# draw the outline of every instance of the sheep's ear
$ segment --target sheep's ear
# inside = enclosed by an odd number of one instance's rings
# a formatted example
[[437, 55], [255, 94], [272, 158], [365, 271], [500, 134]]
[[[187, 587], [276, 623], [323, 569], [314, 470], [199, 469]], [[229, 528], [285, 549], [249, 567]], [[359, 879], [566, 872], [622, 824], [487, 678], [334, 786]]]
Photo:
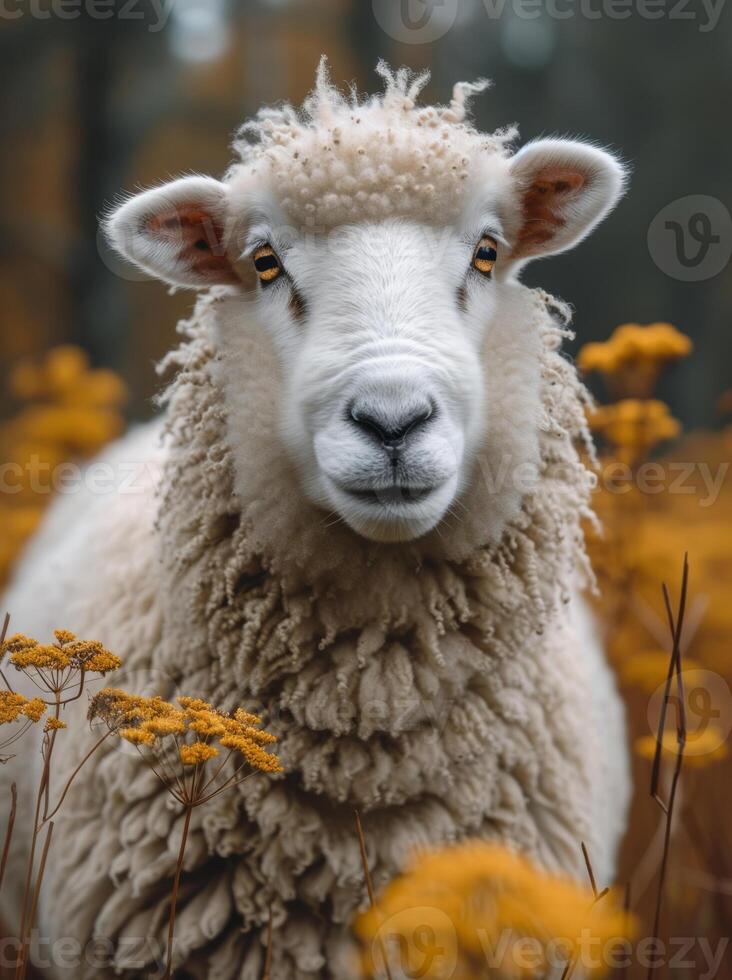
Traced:
[[210, 177], [194, 176], [179, 179], [141, 193], [125, 202], [104, 221], [104, 230], [111, 245], [124, 257], [148, 273], [174, 285], [193, 288], [203, 288], [217, 284], [231, 284], [239, 281], [228, 257], [225, 238], [227, 194], [226, 185]]
[[510, 171], [519, 195], [520, 209], [519, 226], [512, 252], [512, 258], [521, 259], [553, 254], [569, 249], [585, 237], [607, 214], [616, 204], [624, 190], [625, 172], [623, 165], [608, 152], [581, 142], [556, 139], [546, 139], [527, 144], [512, 158]]

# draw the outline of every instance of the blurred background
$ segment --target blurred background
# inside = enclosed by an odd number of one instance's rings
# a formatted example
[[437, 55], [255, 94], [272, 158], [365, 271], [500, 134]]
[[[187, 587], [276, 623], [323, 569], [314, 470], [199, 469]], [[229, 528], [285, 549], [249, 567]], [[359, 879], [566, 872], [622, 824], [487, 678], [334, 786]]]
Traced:
[[[620, 878], [633, 881], [631, 902], [648, 930], [652, 928], [663, 843], [663, 811], [649, 798], [650, 758], [669, 645], [660, 585], [667, 580], [676, 601], [684, 551], [690, 554], [689, 614], [683, 642], [691, 673], [689, 722], [699, 741], [686, 768], [665, 892], [663, 934], [706, 937], [713, 943], [732, 934], [732, 846], [728, 835], [732, 780], [726, 740], [732, 727], [731, 582], [732, 498], [730, 487], [732, 380], [732, 185], [732, 133], [725, 120], [732, 91], [732, 14], [723, 0], [370, 0], [2, 0], [0, 7], [0, 100], [3, 139], [0, 145], [0, 311], [0, 449], [3, 461], [38, 459], [49, 465], [92, 454], [130, 422], [151, 416], [156, 362], [175, 342], [175, 323], [191, 307], [191, 293], [173, 293], [118, 263], [98, 236], [98, 218], [119, 194], [188, 171], [221, 175], [230, 160], [229, 141], [237, 126], [263, 103], [301, 101], [311, 87], [320, 53], [328, 53], [333, 77], [373, 91], [377, 58], [433, 72], [425, 100], [448, 101], [454, 81], [489, 76], [495, 87], [475, 102], [476, 121], [487, 130], [518, 121], [522, 142], [546, 134], [585, 136], [616, 149], [633, 168], [629, 192], [613, 216], [575, 252], [531, 265], [525, 279], [573, 303], [577, 336], [570, 353], [593, 341], [580, 362], [605, 411], [594, 420], [604, 463], [629, 465], [634, 477], [647, 460], [692, 467], [687, 490], [618, 494], [600, 491], [597, 503], [606, 525], [605, 537], [591, 540], [603, 595], [598, 605], [611, 657], [628, 703], [637, 792]], [[0, 581], [40, 519], [45, 502], [33, 495], [26, 469], [21, 493], [0, 500]], [[692, 967], [674, 969], [673, 977], [701, 977], [705, 969], [697, 956]], [[729, 950], [714, 976], [732, 977]], [[656, 323], [652, 331], [639, 327], [614, 335], [617, 325]], [[701, 465], [720, 483], [709, 493]]]
[[668, 205], [692, 194], [713, 197], [731, 207], [732, 133], [724, 123], [726, 102], [732, 90], [732, 11], [669, 1], [649, 19], [632, 0], [558, 0], [548, 7], [532, 0], [5, 0], [0, 13], [0, 104], [2, 108], [0, 308], [3, 314], [0, 371], [18, 358], [64, 341], [81, 344], [95, 363], [120, 370], [131, 390], [128, 412], [134, 418], [148, 416], [155, 381], [152, 364], [172, 344], [176, 319], [190, 307], [190, 295], [168, 296], [161, 286], [134, 279], [105, 251], [98, 238], [98, 217], [119, 193], [190, 170], [220, 175], [230, 161], [229, 140], [237, 126], [263, 103], [302, 99], [311, 87], [319, 54], [328, 53], [334, 78], [374, 89], [377, 58], [433, 72], [425, 99], [447, 101], [454, 81], [487, 75], [496, 85], [474, 105], [478, 123], [487, 129], [518, 121], [523, 142], [543, 134], [582, 135], [616, 148], [634, 169], [630, 191], [611, 221], [577, 251], [531, 267], [527, 278], [574, 303], [579, 342], [606, 337], [615, 325], [627, 321], [671, 320], [694, 339], [695, 354], [664, 382], [663, 395], [686, 425], [715, 424], [718, 397], [732, 381], [732, 265], [712, 277], [690, 282], [666, 273], [651, 256], [646, 236], [655, 216]]

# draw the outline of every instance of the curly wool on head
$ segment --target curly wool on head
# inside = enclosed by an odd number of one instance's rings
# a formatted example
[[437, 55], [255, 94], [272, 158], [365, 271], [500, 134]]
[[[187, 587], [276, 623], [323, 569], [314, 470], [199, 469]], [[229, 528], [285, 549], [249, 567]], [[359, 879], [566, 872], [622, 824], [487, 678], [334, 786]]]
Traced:
[[430, 78], [427, 72], [414, 76], [406, 67], [394, 72], [382, 60], [376, 69], [385, 82], [385, 92], [361, 102], [355, 89], [346, 97], [330, 83], [325, 58], [319, 65], [315, 89], [299, 110], [289, 105], [263, 109], [240, 129], [234, 147], [242, 161], [232, 166], [228, 175], [235, 189], [240, 179], [264, 178], [281, 191], [280, 205], [291, 220], [304, 227], [324, 229], [359, 220], [376, 220], [396, 215], [441, 223], [459, 214], [466, 201], [474, 162], [480, 155], [507, 157], [509, 145], [516, 135], [515, 126], [489, 134], [479, 132], [468, 120], [470, 98], [490, 86], [487, 80], [457, 83], [448, 106], [418, 106], [417, 97]]

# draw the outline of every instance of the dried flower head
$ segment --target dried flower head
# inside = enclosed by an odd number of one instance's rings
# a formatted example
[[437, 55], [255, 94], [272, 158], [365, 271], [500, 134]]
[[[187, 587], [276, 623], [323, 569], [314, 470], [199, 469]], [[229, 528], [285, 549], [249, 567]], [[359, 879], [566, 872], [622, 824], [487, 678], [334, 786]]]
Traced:
[[9, 654], [9, 662], [19, 670], [34, 668], [39, 671], [77, 671], [104, 674], [121, 666], [121, 660], [104, 647], [100, 642], [79, 640], [69, 630], [55, 630], [56, 644], [42, 644], [35, 640], [22, 634], [15, 635], [4, 643], [0, 652], [0, 660]]
[[54, 717], [49, 717], [46, 721], [43, 729], [44, 733], [50, 732], [50, 731], [66, 729], [67, 727], [66, 723], [61, 719]]
[[651, 399], [624, 399], [615, 403], [594, 408], [589, 414], [588, 420], [591, 429], [602, 436], [614, 449], [618, 458], [631, 462], [643, 456], [659, 443], [677, 437], [681, 429], [680, 424], [670, 413], [668, 406], [662, 401]]
[[584, 372], [597, 371], [606, 375], [613, 375], [640, 364], [653, 364], [664, 363], [687, 356], [692, 351], [692, 341], [670, 323], [659, 322], [645, 325], [631, 323], [618, 326], [607, 341], [600, 343], [591, 343], [584, 346], [578, 354], [578, 365]]
[[34, 723], [39, 721], [46, 710], [46, 705], [42, 699], [38, 698], [29, 699], [20, 694], [10, 691], [0, 691], [0, 725], [15, 721], [22, 717]]
[[194, 766], [205, 762], [218, 755], [218, 749], [204, 742], [194, 742], [193, 744], [181, 746], [179, 754], [182, 764], [188, 766]]
[[183, 696], [177, 699], [177, 704], [168, 702], [158, 696], [148, 697], [130, 694], [118, 689], [109, 688], [101, 691], [92, 699], [89, 714], [90, 719], [101, 718], [111, 729], [116, 729], [121, 737], [139, 746], [147, 746], [164, 758], [166, 751], [166, 740], [171, 740], [177, 748], [179, 760], [187, 767], [202, 764], [219, 754], [219, 749], [210, 742], [218, 742], [220, 746], [240, 755], [252, 769], [270, 773], [282, 772], [278, 757], [262, 748], [275, 742], [275, 736], [257, 726], [261, 725], [261, 717], [240, 709], [228, 714], [217, 709], [203, 699]]

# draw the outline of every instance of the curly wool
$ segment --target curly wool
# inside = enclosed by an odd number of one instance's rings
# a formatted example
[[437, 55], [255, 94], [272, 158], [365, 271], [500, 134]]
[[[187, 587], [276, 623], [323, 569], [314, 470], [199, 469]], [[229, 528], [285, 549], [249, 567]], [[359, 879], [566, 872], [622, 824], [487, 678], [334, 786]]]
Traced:
[[[590, 773], [595, 728], [584, 670], [561, 608], [574, 582], [591, 482], [573, 443], [584, 431], [584, 388], [557, 349], [565, 330], [547, 296], [524, 289], [525, 309], [542, 339], [542, 482], [498, 541], [486, 541], [458, 560], [440, 537], [402, 549], [363, 542], [344, 528], [326, 528], [321, 514], [304, 501], [284, 460], [274, 457], [263, 427], [259, 463], [269, 471], [270, 503], [236, 498], [226, 419], [216, 378], [215, 295], [200, 300], [193, 318], [181, 327], [186, 342], [168, 361], [179, 369], [167, 396], [167, 438], [154, 537], [132, 509], [105, 541], [130, 559], [116, 568], [117, 592], [105, 584], [106, 605], [78, 613], [127, 660], [127, 687], [155, 679], [161, 694], [196, 693], [226, 708], [264, 709], [269, 729], [279, 735], [284, 778], [255, 776], [195, 813], [182, 886], [177, 961], [191, 976], [219, 980], [259, 980], [270, 906], [276, 935], [272, 976], [285, 980], [352, 976], [347, 925], [365, 900], [363, 874], [354, 830], [353, 807], [362, 811], [375, 886], [392, 878], [415, 846], [476, 836], [504, 841], [548, 867], [582, 874], [578, 842], [585, 839], [594, 855], [602, 848]], [[163, 948], [168, 898], [181, 830], [180, 813], [140, 759], [111, 750], [107, 742], [79, 776], [72, 810], [59, 814], [44, 914], [58, 936], [109, 936], [116, 946], [115, 971], [138, 978]], [[472, 499], [481, 500], [478, 484], [465, 497], [469, 526]], [[106, 971], [88, 968], [84, 976], [103, 977]], [[150, 562], [159, 562], [159, 577], [150, 576]], [[477, 523], [460, 533], [479, 537]]]
[[254, 119], [243, 126], [234, 145], [241, 159], [227, 174], [234, 188], [253, 177], [277, 190], [279, 203], [292, 222], [304, 228], [327, 229], [359, 220], [377, 220], [397, 215], [422, 219], [437, 215], [442, 223], [458, 215], [466, 202], [470, 174], [478, 158], [505, 157], [516, 130], [512, 127], [487, 136], [473, 127], [467, 118], [470, 97], [488, 87], [488, 81], [456, 84], [449, 106], [419, 106], [416, 101], [430, 74], [413, 75], [405, 68], [393, 73], [383, 61], [376, 67], [385, 84], [385, 92], [361, 103], [355, 90], [347, 99], [330, 83], [324, 58], [318, 71], [315, 89], [299, 111], [287, 104], [279, 108], [262, 109]]

